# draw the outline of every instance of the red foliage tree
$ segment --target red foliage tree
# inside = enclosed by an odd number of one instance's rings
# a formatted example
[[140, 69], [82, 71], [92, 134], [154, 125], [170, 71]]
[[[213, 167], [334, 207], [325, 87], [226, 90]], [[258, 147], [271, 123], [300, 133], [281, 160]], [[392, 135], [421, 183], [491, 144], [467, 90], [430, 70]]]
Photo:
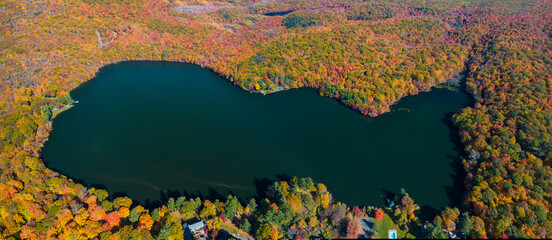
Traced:
[[380, 209], [376, 209], [378, 210], [375, 210], [374, 214], [374, 218], [377, 219], [382, 219], [383, 215], [384, 215], [383, 211]]
[[355, 239], [359, 237], [363, 232], [360, 222], [358, 218], [356, 218], [348, 221], [347, 226], [347, 238]]
[[358, 206], [354, 206], [353, 211], [353, 213], [355, 217], [359, 217], [361, 215], [361, 211], [359, 207]]

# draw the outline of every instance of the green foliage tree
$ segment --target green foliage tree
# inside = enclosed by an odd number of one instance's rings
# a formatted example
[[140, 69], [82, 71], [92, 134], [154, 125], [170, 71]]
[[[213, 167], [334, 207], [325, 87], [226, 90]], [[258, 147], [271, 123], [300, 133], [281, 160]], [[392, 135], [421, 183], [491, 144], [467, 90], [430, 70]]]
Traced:
[[250, 209], [251, 212], [255, 212], [257, 208], [257, 204], [255, 199], [253, 198], [251, 198], [248, 205]]
[[231, 220], [233, 219], [235, 214], [237, 213], [238, 209], [240, 206], [240, 204], [237, 198], [230, 195], [229, 195], [227, 200], [226, 202], [226, 206], [224, 214], [225, 218]]
[[397, 224], [404, 230], [408, 231], [408, 226], [412, 221], [416, 221], [417, 219], [415, 212], [421, 208], [413, 202], [415, 201], [406, 193], [404, 189], [401, 189], [400, 202], [394, 206], [393, 215]]
[[157, 221], [159, 218], [159, 209], [157, 208], [153, 210], [151, 216], [154, 221]]
[[186, 199], [186, 197], [182, 196], [178, 198], [177, 199], [175, 204], [175, 208], [179, 210], [180, 210], [182, 206]]
[[134, 208], [130, 211], [129, 217], [129, 221], [133, 223], [138, 221], [140, 216], [140, 213], [139, 213], [137, 208], [136, 207]]
[[467, 212], [463, 212], [465, 213], [462, 213], [459, 219], [459, 223], [458, 230], [465, 236], [470, 236], [471, 230], [473, 226], [468, 213]]
[[444, 232], [440, 221], [435, 221], [432, 223], [426, 224], [422, 232], [423, 238], [428, 239], [444, 239], [448, 238], [448, 235]]
[[249, 219], [244, 219], [241, 225], [240, 224], [240, 229], [245, 232], [248, 233], [249, 233], [250, 229], [251, 229], [251, 225], [248, 220]]
[[176, 207], [174, 199], [172, 197], [170, 198], [169, 199], [167, 203], [167, 206], [168, 210], [172, 212], [173, 211], [175, 211]]
[[156, 239], [161, 240], [166, 240], [170, 238], [171, 234], [171, 225], [169, 224], [165, 224], [161, 229]]

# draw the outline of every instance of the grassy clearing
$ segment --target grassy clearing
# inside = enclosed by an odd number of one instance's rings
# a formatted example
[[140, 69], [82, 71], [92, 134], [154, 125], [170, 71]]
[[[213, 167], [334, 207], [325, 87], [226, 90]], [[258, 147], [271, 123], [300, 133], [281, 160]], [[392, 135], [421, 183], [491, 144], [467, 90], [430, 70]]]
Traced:
[[252, 238], [250, 235], [244, 232], [238, 228], [233, 224], [229, 221], [225, 221], [221, 226], [221, 229], [223, 229], [233, 234], [236, 234], [244, 237], [251, 238]]
[[392, 220], [388, 214], [384, 214], [384, 216], [380, 219], [373, 219], [375, 225], [373, 229], [372, 229], [376, 234], [376, 238], [381, 239], [387, 239], [388, 237], [388, 230], [391, 229], [396, 229], [398, 234], [398, 238], [402, 238], [401, 239], [406, 237], [406, 232], [402, 231], [398, 227]]

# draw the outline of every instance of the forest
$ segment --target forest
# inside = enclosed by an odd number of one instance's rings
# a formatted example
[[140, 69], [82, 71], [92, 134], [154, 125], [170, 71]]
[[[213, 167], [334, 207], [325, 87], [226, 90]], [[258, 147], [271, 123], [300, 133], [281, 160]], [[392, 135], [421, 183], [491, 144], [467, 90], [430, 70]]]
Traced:
[[[451, 232], [466, 238], [552, 238], [552, 33], [552, 2], [544, 0], [474, 0], [470, 1], [406, 0], [389, 1], [365, 0], [100, 0], [0, 0], [0, 239], [183, 239], [183, 221], [200, 218], [206, 222], [209, 236], [215, 238], [221, 229], [233, 229], [241, 235], [260, 239], [301, 238], [356, 238], [363, 235], [358, 218], [370, 216], [377, 220], [390, 218], [400, 229], [399, 236], [407, 238], [447, 238]], [[225, 199], [203, 199], [184, 196], [169, 199], [158, 208], [145, 208], [125, 196], [114, 196], [103, 190], [83, 185], [47, 167], [39, 155], [52, 127], [52, 120], [58, 112], [74, 103], [69, 92], [93, 77], [101, 66], [126, 60], [160, 60], [193, 63], [209, 69], [247, 91], [267, 93], [302, 87], [316, 88], [321, 95], [335, 99], [364, 115], [375, 117], [386, 112], [403, 97], [426, 91], [461, 72], [467, 73], [466, 90], [474, 99], [474, 105], [463, 109], [452, 117], [464, 148], [461, 160], [465, 174], [463, 185], [466, 193], [460, 205], [447, 207], [428, 219], [420, 219], [420, 208], [406, 192], [397, 193], [394, 207], [351, 206], [334, 199], [325, 185], [307, 177], [295, 177], [274, 182], [246, 202], [230, 195]], [[203, 6], [193, 11], [176, 11], [179, 6]], [[264, 14], [291, 10], [290, 14], [270, 16]]]

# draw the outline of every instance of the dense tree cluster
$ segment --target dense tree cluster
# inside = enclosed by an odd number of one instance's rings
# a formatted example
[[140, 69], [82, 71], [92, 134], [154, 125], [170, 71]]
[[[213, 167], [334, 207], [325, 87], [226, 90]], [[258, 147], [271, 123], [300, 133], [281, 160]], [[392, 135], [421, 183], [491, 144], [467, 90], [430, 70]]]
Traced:
[[307, 30], [295, 30], [294, 34], [277, 38], [266, 44], [262, 44], [260, 50], [248, 60], [239, 64], [235, 76], [235, 82], [246, 89], [269, 92], [273, 89], [283, 89], [307, 86], [320, 89], [321, 94], [339, 99], [345, 104], [367, 115], [375, 116], [389, 110], [389, 106], [404, 96], [417, 93], [444, 81], [462, 68], [467, 51], [462, 45], [455, 43], [448, 37], [446, 24], [429, 17], [427, 18], [399, 19], [385, 24], [370, 22], [357, 22], [327, 30], [322, 28], [315, 28]]
[[476, 236], [500, 237], [504, 234], [513, 237], [552, 237], [552, 215], [549, 210], [552, 196], [551, 142], [552, 118], [551, 92], [552, 58], [550, 34], [552, 18], [547, 16], [543, 18], [528, 17], [508, 19], [507, 24], [491, 30], [480, 45], [474, 48], [472, 60], [468, 64], [469, 74], [467, 89], [476, 99], [475, 106], [464, 109], [455, 116], [454, 120], [461, 130], [460, 134], [468, 155], [463, 162], [468, 172], [466, 183], [468, 191], [467, 202], [474, 216], [472, 222], [482, 222], [485, 226], [471, 232]]

